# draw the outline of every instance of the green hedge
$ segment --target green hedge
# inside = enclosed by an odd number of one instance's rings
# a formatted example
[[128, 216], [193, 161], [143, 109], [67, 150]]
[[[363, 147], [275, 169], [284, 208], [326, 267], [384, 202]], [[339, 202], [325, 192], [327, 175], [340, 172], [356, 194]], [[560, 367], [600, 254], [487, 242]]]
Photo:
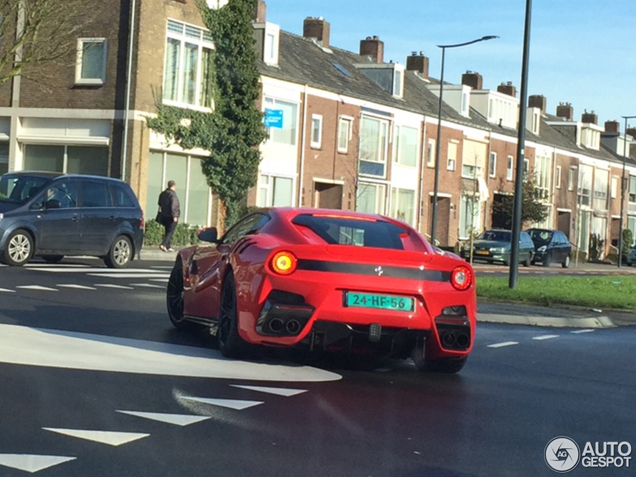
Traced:
[[[174, 247], [182, 247], [196, 244], [199, 242], [197, 234], [199, 228], [196, 226], [192, 226], [183, 223], [179, 223], [175, 231], [171, 242]], [[164, 233], [164, 227], [155, 220], [151, 220], [146, 223], [144, 239], [144, 246], [158, 246], [162, 241]]]

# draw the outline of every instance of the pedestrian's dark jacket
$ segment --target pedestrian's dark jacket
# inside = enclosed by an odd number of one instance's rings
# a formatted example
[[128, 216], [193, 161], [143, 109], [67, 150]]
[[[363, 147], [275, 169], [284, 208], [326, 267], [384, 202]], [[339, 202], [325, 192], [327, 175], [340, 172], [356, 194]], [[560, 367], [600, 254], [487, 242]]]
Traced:
[[162, 192], [159, 196], [158, 203], [160, 210], [161, 216], [164, 218], [171, 219], [175, 217], [180, 217], [180, 205], [178, 197], [175, 191], [168, 188]]

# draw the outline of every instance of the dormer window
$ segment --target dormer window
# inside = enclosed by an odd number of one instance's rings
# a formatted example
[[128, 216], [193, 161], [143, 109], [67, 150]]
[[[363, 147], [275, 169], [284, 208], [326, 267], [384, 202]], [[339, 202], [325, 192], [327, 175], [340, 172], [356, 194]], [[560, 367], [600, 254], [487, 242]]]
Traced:
[[397, 97], [402, 97], [403, 93], [403, 69], [395, 68], [394, 71], [394, 79], [393, 90], [392, 94]]
[[387, 64], [359, 64], [355, 65], [360, 71], [387, 92], [400, 99], [403, 95], [404, 77], [404, 65], [389, 63]]
[[280, 28], [277, 24], [267, 23], [254, 23], [253, 25], [256, 42], [257, 54], [267, 65], [278, 66], [279, 50]]

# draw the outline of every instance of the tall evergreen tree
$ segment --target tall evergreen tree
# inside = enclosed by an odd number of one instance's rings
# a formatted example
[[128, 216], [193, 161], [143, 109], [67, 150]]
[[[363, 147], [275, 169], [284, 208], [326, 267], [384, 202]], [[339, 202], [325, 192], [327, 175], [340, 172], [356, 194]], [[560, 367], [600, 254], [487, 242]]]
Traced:
[[[522, 186], [522, 213], [521, 222], [522, 226], [533, 223], [538, 223], [544, 221], [548, 215], [548, 206], [540, 200], [540, 192], [535, 182], [533, 174], [529, 174]], [[500, 227], [510, 229], [512, 228], [512, 224], [514, 207], [514, 196], [507, 194], [501, 194], [498, 200], [493, 202], [492, 207], [492, 211], [493, 223]], [[503, 180], [500, 184], [500, 191], [503, 191]]]
[[213, 112], [207, 113], [167, 106], [157, 102], [158, 116], [148, 120], [149, 126], [186, 149], [197, 147], [209, 151], [211, 155], [202, 161], [202, 169], [213, 192], [219, 196], [226, 209], [226, 225], [231, 226], [243, 212], [248, 189], [256, 184], [261, 156], [258, 147], [266, 137], [266, 132], [257, 103], [260, 93], [259, 75], [254, 44], [252, 22], [257, 0], [230, 0], [228, 4], [218, 9], [209, 9], [205, 0], [197, 0], [205, 24], [211, 33], [215, 48], [210, 56], [208, 90], [212, 92]]

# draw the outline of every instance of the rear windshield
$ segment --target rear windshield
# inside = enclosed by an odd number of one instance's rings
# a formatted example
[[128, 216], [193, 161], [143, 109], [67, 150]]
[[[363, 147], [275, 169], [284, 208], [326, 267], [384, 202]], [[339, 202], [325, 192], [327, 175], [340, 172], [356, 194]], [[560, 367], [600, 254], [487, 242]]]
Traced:
[[494, 231], [490, 230], [482, 233], [479, 237], [479, 239], [492, 241], [509, 242], [511, 241], [511, 232], [507, 231]]
[[404, 247], [401, 236], [408, 236], [408, 230], [388, 222], [369, 219], [361, 219], [333, 216], [322, 216], [303, 214], [294, 218], [292, 222], [296, 225], [307, 227], [323, 239], [327, 244], [346, 245], [403, 250]]
[[12, 175], [6, 174], [0, 177], [0, 201], [16, 203], [17, 204], [23, 204], [28, 201], [44, 188], [47, 184], [51, 182], [51, 178], [41, 177], [35, 177], [19, 175]]
[[529, 230], [528, 232], [531, 238], [534, 242], [546, 244], [551, 241], [553, 235], [552, 231], [546, 230]]

